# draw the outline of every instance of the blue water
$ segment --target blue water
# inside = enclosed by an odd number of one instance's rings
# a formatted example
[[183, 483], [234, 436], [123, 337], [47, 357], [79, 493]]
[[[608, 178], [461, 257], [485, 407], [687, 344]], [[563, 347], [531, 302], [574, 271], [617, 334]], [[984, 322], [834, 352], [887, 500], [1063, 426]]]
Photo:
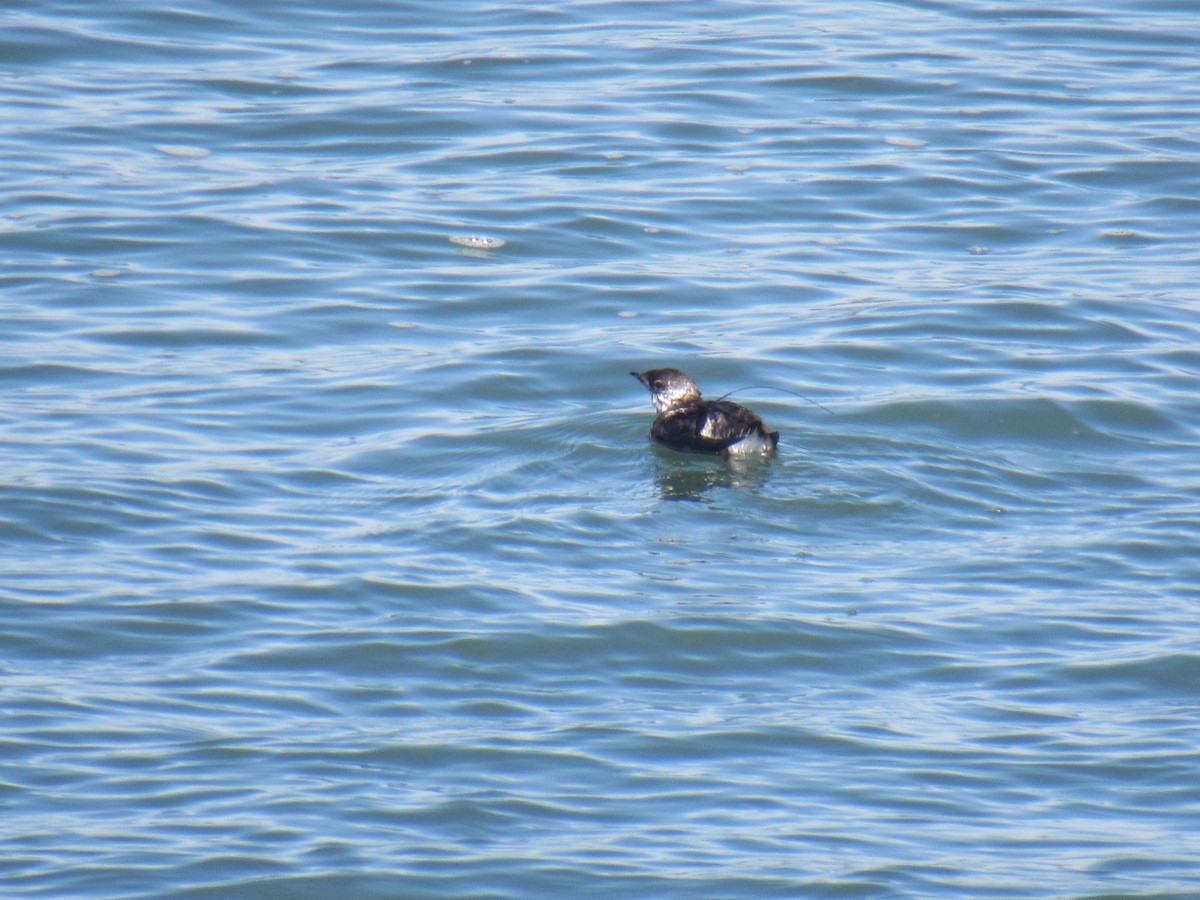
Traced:
[[[770, 2], [346, 3], [24, 3], [0, 13], [0, 896], [101, 898], [560, 897], [1157, 898], [1198, 896], [1200, 876], [1200, 18], [1193, 3]], [[731, 390], [784, 435], [776, 458], [737, 466], [649, 447], [650, 402], [630, 369], [683, 367], [711, 397]]]

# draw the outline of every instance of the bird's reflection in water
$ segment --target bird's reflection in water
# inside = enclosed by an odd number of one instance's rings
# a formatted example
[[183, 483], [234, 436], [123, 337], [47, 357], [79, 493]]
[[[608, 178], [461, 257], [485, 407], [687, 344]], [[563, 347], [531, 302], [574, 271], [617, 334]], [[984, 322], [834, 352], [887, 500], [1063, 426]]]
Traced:
[[656, 448], [654, 454], [654, 472], [660, 495], [665, 500], [684, 500], [706, 502], [710, 499], [707, 495], [715, 488], [755, 488], [764, 485], [770, 469], [770, 460], [758, 457], [726, 459], [716, 457], [687, 455], [669, 451], [660, 451]]

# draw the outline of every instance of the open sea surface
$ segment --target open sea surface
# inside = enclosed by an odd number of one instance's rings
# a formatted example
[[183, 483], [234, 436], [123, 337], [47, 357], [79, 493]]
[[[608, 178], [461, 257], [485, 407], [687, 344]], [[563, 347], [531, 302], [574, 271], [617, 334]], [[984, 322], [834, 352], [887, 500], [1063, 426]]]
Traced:
[[[462, 897], [1197, 898], [1200, 888], [1200, 12], [1192, 0], [1040, 3], [1011, 0], [493, 2], [8, 0], [0, 19], [0, 896], [209, 900]], [[737, 466], [649, 446], [650, 400], [629, 370], [680, 366], [712, 397], [731, 391], [783, 433], [778, 456]]]

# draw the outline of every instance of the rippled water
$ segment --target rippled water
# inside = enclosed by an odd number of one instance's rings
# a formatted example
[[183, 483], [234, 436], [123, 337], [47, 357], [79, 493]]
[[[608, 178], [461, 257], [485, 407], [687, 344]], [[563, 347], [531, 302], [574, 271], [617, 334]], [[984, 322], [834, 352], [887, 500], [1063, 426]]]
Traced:
[[[227, 4], [26, 3], [0, 11], [0, 604], [0, 887], [4, 896], [281, 898], [468, 896], [1192, 897], [1200, 880], [1200, 401], [1200, 63], [1193, 3], [1090, 4], [693, 2]], [[733, 390], [784, 434], [776, 459], [735, 466], [648, 447], [649, 401], [628, 370], [682, 366], [713, 396]]]

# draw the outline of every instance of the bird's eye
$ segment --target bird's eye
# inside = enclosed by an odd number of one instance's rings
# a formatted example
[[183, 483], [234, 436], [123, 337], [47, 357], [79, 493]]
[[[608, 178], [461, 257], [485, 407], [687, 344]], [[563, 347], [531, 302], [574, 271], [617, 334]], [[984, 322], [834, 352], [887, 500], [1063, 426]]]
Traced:
[[656, 391], [661, 390], [664, 386], [662, 380], [655, 380], [652, 384], [652, 388]]

